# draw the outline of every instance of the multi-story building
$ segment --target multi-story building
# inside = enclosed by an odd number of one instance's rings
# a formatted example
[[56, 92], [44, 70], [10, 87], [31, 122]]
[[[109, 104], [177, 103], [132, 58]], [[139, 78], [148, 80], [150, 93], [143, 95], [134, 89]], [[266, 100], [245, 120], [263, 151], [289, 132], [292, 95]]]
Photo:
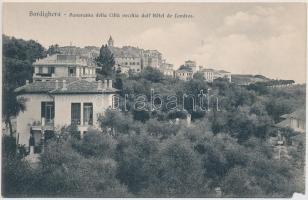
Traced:
[[215, 70], [211, 69], [204, 69], [200, 72], [202, 72], [204, 77], [205, 81], [209, 82], [213, 82], [214, 78], [214, 74]]
[[185, 61], [184, 67], [185, 66], [192, 69], [193, 73], [196, 73], [198, 70], [199, 72], [199, 70], [195, 61], [194, 61], [189, 60]]
[[128, 68], [133, 72], [139, 72], [141, 71], [143, 67], [139, 49], [134, 47], [126, 46], [121, 48], [112, 46], [108, 46], [108, 48], [113, 55], [115, 63], [115, 67], [118, 68], [119, 66], [122, 70], [122, 66], [124, 68]]
[[224, 70], [215, 70], [214, 73], [214, 79], [223, 78], [227, 79], [230, 83], [231, 81], [231, 73]]
[[156, 50], [146, 50], [135, 47], [130, 46], [116, 47], [114, 45], [114, 41], [111, 36], [110, 37], [107, 43], [108, 44], [107, 46], [111, 53], [113, 54], [116, 68], [124, 68], [124, 69], [120, 71], [126, 72], [127, 70], [125, 69], [129, 68], [132, 72], [139, 72], [144, 68], [148, 67], [159, 68], [162, 64], [162, 54]]
[[188, 68], [183, 68], [185, 69], [180, 69], [175, 71], [175, 77], [179, 78], [181, 80], [187, 81], [192, 79], [193, 77], [193, 72], [192, 70]]
[[42, 59], [36, 60], [33, 65], [34, 71], [33, 76], [33, 80], [38, 81], [46, 80], [47, 81], [51, 80], [55, 78], [62, 78], [73, 77], [87, 79], [96, 79], [96, 68], [94, 62], [89, 59], [80, 57], [80, 56], [69, 54], [53, 54], [55, 55], [48, 56]]
[[117, 90], [112, 87], [112, 80], [98, 81], [91, 81], [83, 79], [74, 78], [58, 79], [54, 79], [47, 81], [35, 81], [30, 84], [27, 80], [27, 84], [14, 90], [20, 98], [25, 99], [26, 110], [17, 116], [17, 136], [18, 144], [29, 147], [31, 138], [33, 147], [40, 146], [45, 140], [63, 127], [68, 125], [75, 124], [80, 132], [81, 136], [87, 132], [89, 128], [99, 129], [100, 127], [98, 120], [99, 115], [104, 113], [106, 109], [112, 107], [113, 97], [116, 94]]
[[156, 50], [142, 50], [141, 56], [142, 60], [142, 65], [145, 69], [146, 67], [159, 68], [162, 64], [162, 54]]
[[223, 70], [217, 70], [208, 68], [204, 68], [200, 66], [198, 67], [200, 68], [199, 72], [203, 73], [203, 74], [205, 81], [209, 82], [213, 82], [216, 79], [220, 78], [224, 78], [228, 80], [230, 83], [231, 81], [231, 73]]
[[165, 76], [170, 76], [174, 77], [174, 72], [175, 72], [173, 68], [173, 64], [167, 63], [164, 59], [161, 66], [159, 69]]

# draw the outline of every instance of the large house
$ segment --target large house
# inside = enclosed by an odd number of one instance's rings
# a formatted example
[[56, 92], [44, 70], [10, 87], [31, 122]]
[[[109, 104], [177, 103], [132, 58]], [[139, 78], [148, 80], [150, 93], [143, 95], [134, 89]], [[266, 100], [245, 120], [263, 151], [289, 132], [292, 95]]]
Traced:
[[115, 68], [120, 68], [122, 72], [126, 72], [128, 67], [132, 72], [139, 72], [144, 68], [148, 67], [159, 68], [162, 64], [162, 55], [159, 51], [155, 50], [146, 50], [131, 46], [115, 47], [113, 38], [110, 36], [107, 47], [113, 55], [115, 63]]
[[179, 78], [181, 80], [188, 81], [192, 79], [193, 77], [193, 71], [189, 68], [182, 68], [184, 69], [179, 69], [175, 71], [175, 77]]
[[96, 78], [96, 68], [94, 62], [89, 59], [80, 57], [80, 56], [69, 54], [53, 54], [55, 55], [48, 56], [42, 59], [36, 60], [33, 65], [34, 71], [33, 76], [33, 80], [38, 81], [47, 80], [45, 81], [51, 80], [55, 78], [63, 78], [70, 77], [83, 78], [91, 80]]
[[167, 63], [164, 59], [163, 62], [160, 68], [159, 69], [161, 72], [162, 73], [166, 76], [174, 77], [174, 72], [175, 72], [173, 68], [173, 64]]
[[[89, 128], [98, 129], [100, 128], [98, 121], [99, 116], [105, 112], [109, 108], [113, 106], [113, 96], [117, 93], [116, 89], [112, 87], [112, 80], [97, 81], [92, 76], [95, 71], [90, 73], [94, 69], [86, 65], [78, 63], [64, 62], [60, 55], [54, 55], [54, 59], [47, 58], [42, 62], [37, 61], [34, 67], [40, 67], [39, 63], [47, 63], [46, 60], [52, 60], [51, 67], [54, 67], [53, 75], [46, 79], [43, 75], [40, 79], [36, 72], [33, 76], [33, 83], [27, 81], [25, 85], [15, 89], [17, 94], [17, 98], [25, 100], [26, 110], [17, 116], [16, 125], [17, 141], [19, 145], [39, 147], [49, 136], [58, 131], [63, 127], [68, 125], [75, 124], [81, 136], [87, 132]], [[60, 56], [62, 64], [59, 66], [54, 63]], [[70, 73], [70, 68], [74, 68], [74, 72]], [[69, 59], [76, 60], [70, 55]], [[67, 65], [61, 65], [64, 63], [71, 63]]]
[[231, 81], [231, 73], [223, 70], [218, 70], [207, 68], [202, 67], [204, 66], [197, 66], [197, 64], [196, 62], [191, 60], [187, 60], [181, 69], [182, 70], [178, 70], [175, 72], [175, 76], [182, 80], [190, 80], [193, 76], [194, 74], [198, 72], [203, 74], [204, 79], [208, 82], [212, 82], [216, 79], [221, 78], [227, 79], [230, 83]]
[[231, 73], [223, 70], [218, 70], [206, 68], [207, 69], [203, 69], [199, 72], [203, 73], [204, 77], [205, 80], [209, 82], [213, 82], [215, 79], [222, 78], [227, 79], [230, 83], [231, 81]]
[[192, 69], [193, 73], [196, 73], [198, 70], [197, 66], [195, 61], [189, 60], [185, 61], [185, 62], [184, 66], [188, 68]]

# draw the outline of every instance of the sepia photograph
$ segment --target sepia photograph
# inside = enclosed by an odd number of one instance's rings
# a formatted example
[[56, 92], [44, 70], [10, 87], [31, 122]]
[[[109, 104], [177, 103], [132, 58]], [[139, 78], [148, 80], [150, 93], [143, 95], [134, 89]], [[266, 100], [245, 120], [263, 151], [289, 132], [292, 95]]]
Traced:
[[3, 1], [2, 6], [2, 60], [1, 187], [1, 198], [279, 198], [307, 199], [306, 186], [306, 112], [307, 40], [307, 2], [137, 2], [39, 2], [23, 1], [15, 2]]

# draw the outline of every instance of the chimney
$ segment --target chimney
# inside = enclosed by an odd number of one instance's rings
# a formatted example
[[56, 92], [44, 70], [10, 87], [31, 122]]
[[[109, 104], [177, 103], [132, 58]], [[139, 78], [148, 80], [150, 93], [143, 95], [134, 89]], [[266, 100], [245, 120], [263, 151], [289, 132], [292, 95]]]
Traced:
[[66, 80], [63, 80], [63, 85], [62, 90], [67, 90]]
[[26, 80], [26, 85], [29, 85], [29, 80]]
[[103, 89], [103, 85], [102, 87], [103, 83], [102, 85], [102, 80], [99, 80], [98, 82], [97, 89], [98, 91], [102, 91]]
[[108, 88], [112, 88], [112, 80], [109, 80], [109, 83]]
[[59, 84], [57, 79], [55, 82], [55, 89], [59, 89]]

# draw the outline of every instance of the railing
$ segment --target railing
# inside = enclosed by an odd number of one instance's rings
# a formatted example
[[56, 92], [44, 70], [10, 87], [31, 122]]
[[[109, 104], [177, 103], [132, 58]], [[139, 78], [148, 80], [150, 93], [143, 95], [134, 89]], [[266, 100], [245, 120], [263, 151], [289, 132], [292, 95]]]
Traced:
[[39, 77], [55, 77], [55, 74], [53, 73], [34, 73], [33, 76], [34, 78]]
[[35, 121], [33, 122], [31, 128], [32, 126], [32, 130], [42, 130], [43, 127], [46, 130], [53, 130], [54, 128], [54, 119], [51, 119], [45, 120], [43, 117], [40, 122], [39, 120], [37, 121]]

